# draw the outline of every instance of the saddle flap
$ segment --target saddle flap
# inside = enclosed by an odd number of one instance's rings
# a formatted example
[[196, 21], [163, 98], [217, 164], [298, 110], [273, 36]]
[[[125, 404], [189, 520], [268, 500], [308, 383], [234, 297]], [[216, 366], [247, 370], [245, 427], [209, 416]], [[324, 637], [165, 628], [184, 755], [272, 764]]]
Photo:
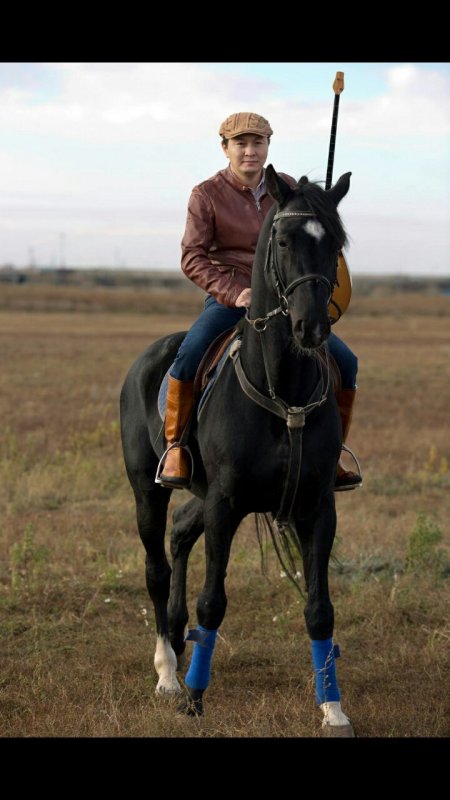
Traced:
[[238, 329], [234, 326], [222, 333], [212, 342], [206, 351], [201, 361], [197, 370], [194, 382], [194, 396], [197, 400], [205, 389], [211, 378], [213, 371], [217, 366], [229, 345], [238, 334]]
[[[194, 382], [194, 403], [200, 400], [198, 411], [199, 412], [209, 391], [220, 373], [221, 369], [217, 369], [218, 365], [222, 362], [224, 363], [227, 352], [230, 348], [233, 342], [240, 334], [240, 327], [233, 327], [220, 334], [210, 345], [204, 355], [197, 370], [196, 376]], [[161, 384], [158, 396], [158, 408], [161, 419], [164, 421], [166, 408], [168, 377], [173, 364], [171, 364]]]

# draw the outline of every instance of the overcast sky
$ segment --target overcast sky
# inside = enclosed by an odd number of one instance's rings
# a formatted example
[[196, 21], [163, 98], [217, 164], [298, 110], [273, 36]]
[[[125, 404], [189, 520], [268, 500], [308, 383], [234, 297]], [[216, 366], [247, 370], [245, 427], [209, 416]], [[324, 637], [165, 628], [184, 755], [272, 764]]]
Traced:
[[11, 263], [20, 267], [33, 263], [39, 266], [117, 266], [178, 269], [188, 199], [192, 187], [226, 166], [218, 132], [221, 121], [234, 111], [254, 111], [268, 118], [274, 130], [267, 163], [298, 178], [305, 173], [312, 180], [325, 180], [334, 94], [331, 87], [337, 70], [345, 72], [345, 91], [341, 94], [333, 182], [345, 171], [352, 171], [351, 189], [339, 208], [351, 239], [347, 257], [352, 273], [450, 274], [450, 63], [165, 63], [2, 63], [0, 69], [0, 264]]

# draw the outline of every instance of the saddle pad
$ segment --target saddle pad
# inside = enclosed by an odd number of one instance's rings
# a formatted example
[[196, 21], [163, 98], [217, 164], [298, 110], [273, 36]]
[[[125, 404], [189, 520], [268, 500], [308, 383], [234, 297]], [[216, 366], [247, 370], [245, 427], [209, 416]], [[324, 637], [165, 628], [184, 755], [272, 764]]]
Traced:
[[167, 399], [167, 395], [168, 379], [170, 371], [172, 364], [171, 366], [165, 375], [161, 384], [158, 396], [158, 410], [161, 420], [165, 421], [165, 414]]
[[[236, 340], [233, 340], [228, 346], [217, 364], [209, 373], [209, 379], [205, 389], [202, 393], [198, 404], [197, 413], [197, 418], [198, 418], [225, 364], [232, 346], [235, 345]], [[158, 409], [160, 417], [164, 422], [166, 408], [168, 380], [169, 375], [172, 365], [171, 366], [165, 375], [161, 384], [158, 396]]]

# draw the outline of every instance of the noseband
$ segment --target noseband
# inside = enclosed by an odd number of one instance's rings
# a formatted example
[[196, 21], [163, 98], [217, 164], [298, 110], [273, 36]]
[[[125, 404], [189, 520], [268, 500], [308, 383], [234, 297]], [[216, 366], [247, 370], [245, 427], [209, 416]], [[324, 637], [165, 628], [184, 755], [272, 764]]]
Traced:
[[274, 216], [272, 224], [271, 234], [269, 238], [265, 266], [265, 272], [275, 272], [274, 281], [280, 305], [276, 308], [269, 312], [266, 316], [251, 320], [246, 311], [246, 319], [258, 333], [266, 329], [267, 323], [270, 319], [280, 313], [287, 317], [289, 313], [287, 297], [301, 284], [311, 281], [318, 283], [323, 283], [326, 287], [329, 294], [327, 304], [329, 304], [334, 289], [334, 285], [324, 275], [310, 274], [305, 275], [294, 280], [287, 286], [285, 286], [280, 270], [277, 258], [277, 251], [275, 241], [276, 232], [275, 227], [275, 222], [281, 218], [290, 217], [317, 217], [313, 212], [279, 212]]

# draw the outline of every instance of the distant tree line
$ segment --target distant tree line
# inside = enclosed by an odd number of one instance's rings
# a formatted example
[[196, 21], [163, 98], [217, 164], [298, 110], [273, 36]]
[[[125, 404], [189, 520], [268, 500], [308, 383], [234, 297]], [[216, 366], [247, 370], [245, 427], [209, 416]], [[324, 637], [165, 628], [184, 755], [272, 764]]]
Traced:
[[[66, 268], [30, 268], [18, 269], [11, 265], [4, 265], [0, 270], [0, 283], [61, 285], [87, 287], [155, 289], [173, 289], [179, 291], [200, 291], [180, 271], [97, 268], [86, 269]], [[450, 294], [450, 277], [394, 275], [352, 275], [354, 294], [369, 295], [378, 290], [397, 292], [421, 292]]]

